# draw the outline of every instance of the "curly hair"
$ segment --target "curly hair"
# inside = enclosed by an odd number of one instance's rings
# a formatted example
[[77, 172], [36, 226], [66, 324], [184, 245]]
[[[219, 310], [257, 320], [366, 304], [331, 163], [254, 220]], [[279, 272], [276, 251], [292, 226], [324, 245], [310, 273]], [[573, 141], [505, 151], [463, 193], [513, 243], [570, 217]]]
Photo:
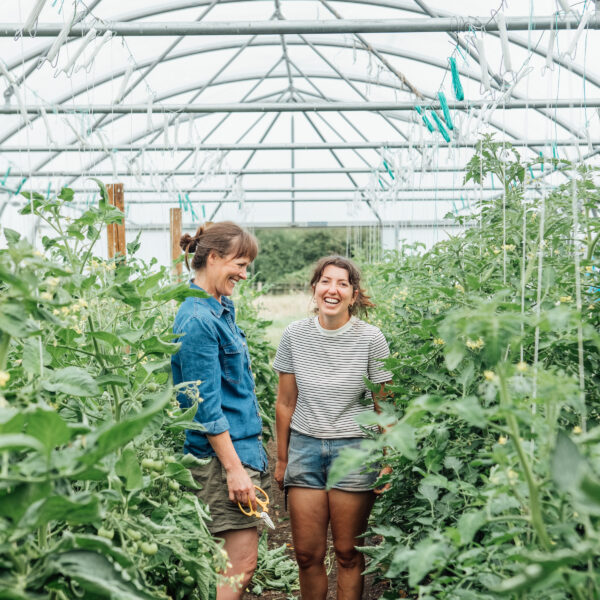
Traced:
[[375, 306], [360, 284], [361, 276], [360, 270], [354, 262], [348, 258], [343, 257], [339, 255], [331, 255], [319, 259], [315, 267], [310, 281], [310, 285], [313, 290], [322, 276], [323, 272], [327, 266], [332, 265], [347, 271], [349, 283], [352, 287], [354, 292], [358, 292], [355, 302], [348, 308], [351, 315], [358, 313], [366, 314], [369, 308], [373, 308]]

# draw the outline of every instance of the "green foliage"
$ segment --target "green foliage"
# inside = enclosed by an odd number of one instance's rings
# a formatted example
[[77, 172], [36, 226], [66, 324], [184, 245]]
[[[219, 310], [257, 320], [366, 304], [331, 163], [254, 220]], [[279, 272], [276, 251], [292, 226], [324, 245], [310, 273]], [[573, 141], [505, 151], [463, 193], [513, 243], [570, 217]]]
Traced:
[[289, 558], [285, 543], [277, 548], [269, 549], [267, 532], [265, 530], [259, 539], [257, 566], [252, 581], [252, 586], [251, 591], [255, 594], [259, 595], [265, 590], [281, 590], [282, 593], [290, 593], [299, 590], [298, 568], [296, 562]]
[[193, 293], [186, 284], [170, 284], [167, 269], [154, 270], [131, 255], [106, 263], [94, 257], [94, 246], [104, 225], [122, 220], [123, 214], [107, 204], [105, 190], [101, 185], [101, 200], [76, 219], [63, 217], [63, 208], [74, 198], [71, 190], [63, 189], [56, 199], [32, 194], [23, 214], [35, 214], [54, 231], [43, 239], [45, 254], [37, 252], [15, 231], [3, 230], [9, 247], [0, 252], [0, 596], [4, 598], [208, 598], [227, 562], [219, 544], [206, 529], [207, 511], [191, 490], [196, 487], [187, 468], [188, 460], [180, 454], [183, 430], [190, 425], [193, 413], [181, 411], [176, 404], [170, 378], [170, 355], [177, 350], [171, 331], [176, 302]]
[[314, 263], [321, 257], [334, 254], [353, 256], [366, 253], [371, 249], [367, 248], [369, 243], [378, 244], [378, 239], [359, 241], [348, 239], [348, 230], [331, 228], [323, 229], [299, 229], [259, 230], [255, 232], [259, 242], [260, 251], [253, 265], [253, 270], [256, 274], [256, 280], [264, 283], [303, 287], [307, 286], [311, 276]]
[[252, 371], [255, 381], [255, 390], [263, 422], [263, 444], [267, 442], [273, 435], [275, 419], [275, 410], [276, 392], [278, 380], [277, 375], [271, 366], [272, 358], [276, 350], [268, 340], [266, 331], [271, 322], [260, 318], [256, 300], [262, 294], [253, 286], [254, 280], [250, 280], [238, 284], [235, 298], [237, 323], [244, 332], [251, 357]]
[[[408, 248], [381, 264], [365, 267], [368, 288], [377, 306], [373, 319], [389, 340], [392, 354], [385, 364], [393, 373], [393, 401], [384, 404], [382, 414], [363, 417], [364, 424], [375, 423], [388, 429], [376, 440], [367, 441], [351, 467], [379, 457], [383, 446], [387, 447], [387, 460], [393, 468], [390, 490], [375, 504], [372, 530], [383, 538], [382, 545], [363, 549], [371, 558], [368, 569], [391, 581], [390, 597], [397, 597], [399, 590], [417, 593], [422, 599], [512, 598], [591, 599], [600, 597], [600, 461], [599, 403], [600, 399], [600, 262], [594, 252], [600, 221], [594, 215], [600, 196], [591, 173], [556, 161], [545, 168], [563, 168], [572, 181], [550, 190], [536, 187], [536, 181], [526, 180], [529, 165], [522, 164], [517, 153], [487, 139], [469, 164], [467, 179], [479, 181], [494, 172], [506, 194], [482, 202], [472, 227], [421, 255]], [[577, 199], [578, 226], [573, 221], [573, 188]], [[576, 274], [580, 278], [581, 309], [577, 303]]]

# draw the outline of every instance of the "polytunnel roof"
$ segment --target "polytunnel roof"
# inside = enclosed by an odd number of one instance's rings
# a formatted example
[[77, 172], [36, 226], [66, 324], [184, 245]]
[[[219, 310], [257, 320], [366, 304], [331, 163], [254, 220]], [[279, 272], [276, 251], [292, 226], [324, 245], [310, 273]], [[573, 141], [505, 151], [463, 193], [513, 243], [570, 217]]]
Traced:
[[[18, 209], [20, 189], [48, 193], [67, 185], [76, 190], [79, 206], [89, 204], [97, 187], [90, 177], [124, 184], [129, 228], [152, 229], [168, 227], [168, 207], [184, 207], [184, 222], [230, 218], [249, 225], [315, 224], [426, 224], [441, 221], [448, 210], [468, 212], [473, 198], [499, 192], [492, 178], [480, 186], [463, 185], [464, 169], [480, 136], [486, 132], [515, 145], [526, 159], [542, 156], [595, 162], [600, 151], [600, 74], [595, 57], [600, 56], [599, 18], [595, 1], [547, 0], [526, 3], [513, 0], [457, 0], [450, 4], [442, 0], [130, 0], [126, 3], [115, 0], [5, 0], [1, 3], [0, 84], [6, 103], [0, 107], [0, 213]], [[550, 185], [561, 179], [537, 172]]]

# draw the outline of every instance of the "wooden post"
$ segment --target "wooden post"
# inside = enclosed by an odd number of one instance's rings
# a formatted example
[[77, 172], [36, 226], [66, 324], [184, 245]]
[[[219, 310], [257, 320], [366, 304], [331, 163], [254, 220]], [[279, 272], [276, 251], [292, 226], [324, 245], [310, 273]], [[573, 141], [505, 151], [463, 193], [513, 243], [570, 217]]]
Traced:
[[[108, 258], [111, 259], [117, 254], [121, 254], [124, 258], [126, 254], [125, 221], [124, 217], [121, 224], [116, 223], [107, 225], [108, 251]], [[108, 184], [107, 189], [109, 197], [109, 203], [125, 213], [124, 200], [124, 187], [122, 183]]]
[[[171, 254], [171, 263], [181, 255], [181, 248], [179, 244], [182, 233], [182, 212], [181, 208], [172, 208], [169, 210], [170, 220]], [[179, 277], [182, 275], [182, 263], [180, 262], [173, 267], [173, 274]]]

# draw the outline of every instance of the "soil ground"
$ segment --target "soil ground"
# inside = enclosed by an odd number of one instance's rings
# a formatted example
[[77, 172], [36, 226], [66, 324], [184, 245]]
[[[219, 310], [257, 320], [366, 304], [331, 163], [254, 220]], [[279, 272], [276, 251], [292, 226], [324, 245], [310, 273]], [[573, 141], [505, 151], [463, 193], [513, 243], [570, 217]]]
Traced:
[[[275, 531], [269, 531], [269, 548], [279, 547], [285, 543], [290, 557], [294, 561], [293, 543], [289, 515], [285, 510], [283, 493], [272, 478], [272, 485], [270, 512], [276, 527]], [[329, 533], [329, 546], [327, 558], [332, 566], [329, 575], [329, 584], [327, 600], [336, 600], [336, 566], [330, 532]], [[363, 595], [363, 600], [377, 600], [382, 596], [386, 588], [384, 584], [374, 582], [372, 576], [367, 576], [365, 582], [365, 589]], [[280, 591], [266, 590], [259, 596], [248, 593], [244, 596], [248, 600], [286, 600], [292, 597], [300, 598], [299, 592], [291, 596]], [[273, 476], [276, 454], [275, 444], [271, 441], [268, 448], [271, 477]], [[374, 543], [377, 541], [372, 539], [366, 543]]]

